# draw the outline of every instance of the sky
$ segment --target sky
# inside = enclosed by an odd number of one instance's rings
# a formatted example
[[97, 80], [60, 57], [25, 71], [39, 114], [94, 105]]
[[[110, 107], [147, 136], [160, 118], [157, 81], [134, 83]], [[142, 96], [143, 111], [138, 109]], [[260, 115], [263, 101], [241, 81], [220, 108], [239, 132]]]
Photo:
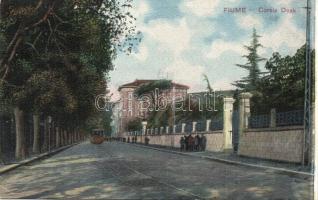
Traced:
[[[302, 7], [306, 7], [306, 0], [134, 0], [131, 12], [137, 19], [135, 23], [142, 36], [142, 40], [130, 55], [119, 53], [114, 63], [115, 70], [109, 73], [110, 81], [109, 87], [113, 95], [113, 99], [117, 99], [119, 95], [117, 90], [120, 85], [139, 79], [154, 79], [167, 78], [190, 87], [189, 92], [206, 91], [206, 84], [203, 80], [203, 73], [208, 76], [212, 86], [216, 90], [234, 89], [231, 83], [249, 74], [246, 70], [239, 68], [234, 64], [246, 64], [246, 59], [242, 56], [247, 53], [243, 45], [250, 45], [252, 29], [256, 28], [258, 34], [263, 37], [259, 38], [263, 48], [259, 48], [259, 54], [266, 59], [270, 58], [273, 52], [278, 52], [283, 55], [293, 55], [305, 42], [305, 30], [306, 10]], [[225, 12], [225, 8], [246, 8], [246, 13], [233, 13]], [[295, 9], [293, 13], [280, 12], [282, 8]], [[267, 12], [259, 12], [265, 9], [277, 9], [277, 13]], [[259, 65], [263, 71], [265, 61]]]

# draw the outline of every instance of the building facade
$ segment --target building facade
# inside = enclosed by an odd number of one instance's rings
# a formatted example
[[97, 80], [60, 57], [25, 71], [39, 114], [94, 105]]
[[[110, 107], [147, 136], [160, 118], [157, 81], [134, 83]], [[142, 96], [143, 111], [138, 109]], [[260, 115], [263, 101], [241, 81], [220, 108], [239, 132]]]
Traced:
[[143, 95], [138, 97], [135, 93], [136, 89], [143, 85], [159, 80], [137, 80], [120, 86], [118, 90], [120, 94], [120, 99], [118, 107], [119, 109], [117, 115], [118, 115], [116, 124], [118, 124], [118, 136], [123, 133], [127, 130], [127, 126], [130, 121], [137, 119], [146, 120], [150, 112], [159, 109], [163, 109], [167, 106], [171, 105], [172, 102], [185, 97], [189, 88], [188, 86], [181, 84], [172, 82], [172, 87], [168, 89], [162, 90], [155, 90], [148, 94]]

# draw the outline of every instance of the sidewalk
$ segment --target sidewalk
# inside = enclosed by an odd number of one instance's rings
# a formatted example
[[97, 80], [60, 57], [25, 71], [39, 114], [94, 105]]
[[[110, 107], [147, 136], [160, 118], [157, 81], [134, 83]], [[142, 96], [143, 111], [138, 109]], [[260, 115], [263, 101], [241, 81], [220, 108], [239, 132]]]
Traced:
[[73, 144], [61, 147], [57, 149], [52, 150], [52, 151], [36, 155], [21, 161], [10, 164], [0, 165], [0, 175], [5, 174], [5, 173], [15, 169], [19, 167], [36, 161], [44, 158], [48, 156], [51, 156], [58, 153], [75, 145], [79, 143], [74, 143], [76, 144]]
[[[278, 172], [296, 175], [314, 176], [311, 172], [309, 167], [303, 167], [299, 164], [295, 163], [289, 163], [277, 161], [266, 160], [262, 159], [254, 158], [239, 156], [233, 153], [215, 152], [203, 151], [205, 152], [188, 152], [180, 151], [179, 149], [175, 148], [151, 145], [147, 145], [138, 143], [133, 144], [140, 147], [149, 148], [154, 150], [163, 151], [170, 153], [174, 153], [187, 156], [191, 156], [225, 163], [230, 164], [237, 165], [241, 165], [249, 167], [260, 168], [267, 170], [272, 170]], [[129, 143], [127, 144], [131, 144], [133, 143]]]

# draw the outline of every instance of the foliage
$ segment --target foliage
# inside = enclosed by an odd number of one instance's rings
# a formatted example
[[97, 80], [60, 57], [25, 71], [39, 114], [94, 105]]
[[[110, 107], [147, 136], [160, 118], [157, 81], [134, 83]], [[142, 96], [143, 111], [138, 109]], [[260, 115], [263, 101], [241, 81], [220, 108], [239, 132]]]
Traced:
[[138, 131], [142, 129], [142, 123], [141, 119], [137, 119], [139, 118], [135, 119], [131, 121], [128, 122], [127, 126], [127, 130], [130, 131]]
[[150, 94], [154, 92], [156, 90], [154, 89], [159, 89], [159, 92], [163, 90], [170, 89], [172, 88], [172, 81], [170, 80], [163, 79], [161, 80], [155, 80], [148, 83], [146, 83], [140, 86], [135, 90], [135, 94], [138, 96], [140, 96], [144, 94]]
[[240, 89], [246, 91], [254, 91], [258, 82], [259, 81], [261, 72], [259, 68], [259, 62], [263, 61], [266, 59], [260, 57], [257, 52], [258, 48], [263, 46], [259, 43], [258, 39], [260, 36], [256, 34], [256, 30], [255, 28], [253, 29], [252, 40], [250, 46], [243, 46], [247, 49], [248, 53], [249, 54], [242, 56], [247, 59], [247, 63], [242, 65], [243, 64], [237, 64], [237, 66], [246, 70], [248, 70], [249, 74], [248, 76], [243, 78], [242, 80], [236, 81], [233, 85], [237, 86]]
[[93, 129], [102, 129], [106, 131], [106, 133], [110, 134], [112, 130], [111, 129], [111, 125], [110, 125], [112, 120], [111, 117], [111, 112], [99, 112], [97, 110], [95, 114], [90, 116], [86, 121], [84, 127], [83, 125], [83, 129], [84, 129], [89, 132]]
[[207, 85], [207, 89], [209, 93], [212, 93], [213, 92], [213, 88], [211, 87], [210, 82], [206, 74], [202, 75], [204, 76], [204, 81], [206, 81]]
[[[275, 108], [279, 111], [283, 111], [303, 109], [304, 103], [305, 71], [306, 59], [306, 46], [304, 45], [292, 56], [287, 56], [283, 57], [277, 52], [273, 53], [271, 58], [266, 62], [265, 68], [269, 71], [269, 75], [262, 78], [260, 82], [257, 87], [257, 92], [252, 99], [252, 111], [254, 112], [261, 113], [268, 112], [271, 108]], [[312, 69], [314, 69], [314, 56], [312, 58]], [[312, 80], [312, 85], [314, 82]], [[314, 55], [313, 51], [312, 55]]]
[[96, 113], [94, 109], [94, 96], [105, 92], [106, 86], [106, 77], [108, 72], [113, 69], [112, 61], [116, 55], [116, 51], [120, 50], [129, 52], [137, 39], [135, 29], [132, 24], [135, 18], [126, 9], [130, 6], [131, 0], [120, 3], [113, 0], [100, 0], [96, 1], [84, 0], [72, 0], [68, 1], [58, 0], [31, 0], [27, 1], [11, 0], [1, 0], [0, 37], [1, 44], [0, 53], [0, 91], [2, 99], [8, 101], [26, 111], [40, 112], [51, 116], [62, 125], [70, 124], [77, 126], [84, 124], [85, 120]]

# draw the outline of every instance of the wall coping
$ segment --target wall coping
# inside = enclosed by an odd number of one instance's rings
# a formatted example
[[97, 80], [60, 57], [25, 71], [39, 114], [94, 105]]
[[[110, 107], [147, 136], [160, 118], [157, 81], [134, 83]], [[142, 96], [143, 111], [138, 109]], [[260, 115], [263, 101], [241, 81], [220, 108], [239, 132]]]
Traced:
[[[165, 134], [151, 134], [143, 135], [142, 136], [160, 136], [169, 135], [182, 135], [182, 136], [186, 135], [190, 135], [190, 133], [168, 133], [170, 134], [163, 133]], [[202, 132], [193, 132], [191, 133], [192, 135], [199, 134], [223, 134], [223, 132], [221, 129], [220, 131], [216, 131]], [[141, 135], [136, 135], [140, 137]], [[129, 136], [128, 136], [126, 137], [131, 137]]]
[[280, 127], [276, 127], [262, 128], [250, 128], [245, 130], [244, 132], [273, 132], [282, 131], [299, 130], [303, 130], [304, 128], [304, 126], [284, 126]]

